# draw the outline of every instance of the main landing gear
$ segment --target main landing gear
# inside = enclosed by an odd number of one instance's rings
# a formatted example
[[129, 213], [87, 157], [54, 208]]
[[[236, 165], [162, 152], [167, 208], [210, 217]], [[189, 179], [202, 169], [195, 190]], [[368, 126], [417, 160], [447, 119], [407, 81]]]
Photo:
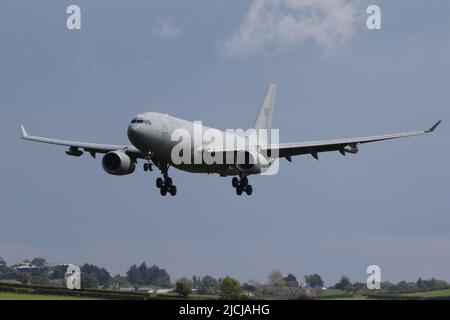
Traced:
[[156, 187], [160, 189], [160, 193], [162, 196], [166, 196], [168, 192], [170, 195], [175, 196], [177, 192], [177, 189], [172, 180], [168, 175], [164, 175], [163, 178], [159, 177], [156, 180]]
[[246, 176], [241, 176], [240, 178], [236, 177], [233, 177], [232, 181], [232, 185], [236, 190], [236, 194], [239, 196], [243, 194], [244, 191], [249, 196], [252, 194], [253, 190], [251, 185], [249, 184], [248, 179]]
[[[156, 187], [161, 190], [160, 191], [161, 196], [165, 196], [169, 193], [170, 195], [175, 196], [177, 193], [177, 189], [172, 180], [173, 179], [168, 176], [168, 170], [169, 166], [166, 162], [156, 161], [155, 164], [161, 171], [161, 173], [163, 177], [158, 177], [156, 180]], [[154, 166], [152, 163], [148, 162], [143, 165], [144, 171], [152, 171], [154, 170]]]

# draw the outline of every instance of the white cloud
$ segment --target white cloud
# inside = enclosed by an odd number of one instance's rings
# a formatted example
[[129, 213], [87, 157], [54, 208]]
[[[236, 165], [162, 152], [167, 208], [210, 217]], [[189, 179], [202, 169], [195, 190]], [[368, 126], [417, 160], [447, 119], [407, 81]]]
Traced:
[[233, 55], [240, 55], [257, 54], [266, 52], [284, 50], [301, 45], [308, 41], [314, 42], [326, 53], [330, 53], [347, 43], [353, 37], [357, 12], [357, 5], [355, 0], [254, 0], [249, 11], [237, 31], [225, 42], [226, 53]]
[[179, 29], [171, 18], [167, 18], [169, 19], [162, 20], [159, 22], [159, 26], [153, 32], [162, 38], [169, 39], [178, 37], [181, 33], [181, 30]]

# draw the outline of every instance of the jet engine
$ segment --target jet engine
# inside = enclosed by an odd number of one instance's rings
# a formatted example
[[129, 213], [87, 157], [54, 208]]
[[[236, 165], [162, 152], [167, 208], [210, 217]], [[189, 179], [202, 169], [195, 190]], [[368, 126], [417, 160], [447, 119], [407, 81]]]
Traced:
[[344, 147], [344, 151], [347, 153], [355, 154], [358, 153], [359, 150], [357, 145], [353, 144], [354, 145], [348, 145]]
[[102, 166], [105, 171], [110, 174], [120, 176], [130, 174], [134, 172], [135, 168], [135, 164], [131, 158], [127, 154], [122, 151], [113, 151], [106, 153], [102, 160]]

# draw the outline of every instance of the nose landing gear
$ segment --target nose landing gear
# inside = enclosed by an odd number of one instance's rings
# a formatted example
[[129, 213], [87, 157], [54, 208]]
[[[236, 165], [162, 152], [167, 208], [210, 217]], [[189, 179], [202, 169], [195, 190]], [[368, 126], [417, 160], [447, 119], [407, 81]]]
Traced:
[[144, 163], [143, 168], [144, 171], [153, 171], [154, 169], [154, 165], [151, 163]]
[[147, 152], [145, 155], [145, 158], [147, 162], [144, 163], [143, 168], [144, 171], [152, 171], [154, 170], [154, 166], [151, 159], [151, 152]]
[[251, 185], [249, 184], [248, 179], [246, 176], [241, 176], [240, 178], [236, 177], [233, 177], [232, 181], [232, 185], [236, 190], [236, 194], [239, 196], [243, 194], [244, 191], [248, 196], [252, 195], [253, 189]]

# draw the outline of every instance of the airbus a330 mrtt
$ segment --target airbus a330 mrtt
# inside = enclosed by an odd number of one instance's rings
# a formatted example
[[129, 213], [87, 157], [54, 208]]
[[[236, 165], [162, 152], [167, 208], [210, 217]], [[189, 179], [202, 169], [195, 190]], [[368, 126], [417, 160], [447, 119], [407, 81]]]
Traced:
[[[360, 144], [392, 139], [423, 135], [434, 131], [441, 121], [439, 121], [427, 130], [354, 138], [303, 142], [268, 144], [262, 147], [258, 145], [251, 145], [244, 149], [226, 150], [209, 146], [206, 151], [202, 146], [193, 149], [192, 153], [213, 152], [230, 152], [243, 154], [244, 163], [207, 164], [203, 162], [196, 164], [176, 164], [172, 161], [171, 154], [172, 149], [178, 142], [171, 139], [172, 133], [176, 130], [181, 128], [193, 133], [195, 123], [164, 114], [153, 112], [139, 114], [133, 119], [128, 127], [128, 138], [132, 145], [113, 145], [81, 142], [40, 137], [29, 135], [22, 125], [22, 139], [38, 142], [67, 146], [66, 155], [79, 157], [85, 151], [95, 158], [97, 153], [104, 154], [102, 161], [102, 168], [111, 175], [126, 175], [134, 172], [138, 159], [142, 159], [144, 163], [143, 167], [144, 171], [153, 171], [155, 166], [160, 170], [162, 177], [156, 178], [156, 186], [164, 197], [168, 192], [174, 197], [178, 191], [168, 173], [168, 169], [172, 166], [181, 170], [197, 173], [214, 173], [223, 176], [233, 176], [232, 184], [238, 196], [244, 193], [251, 196], [253, 189], [248, 180], [248, 176], [261, 173], [273, 164], [276, 158], [284, 158], [291, 162], [293, 156], [309, 154], [318, 160], [318, 154], [322, 152], [337, 151], [344, 155], [348, 153], [354, 154], [358, 152]], [[270, 83], [253, 127], [255, 129], [271, 129], [272, 118], [275, 105], [277, 86]], [[236, 136], [235, 139], [242, 139], [242, 136]], [[223, 136], [228, 134], [222, 131]]]

